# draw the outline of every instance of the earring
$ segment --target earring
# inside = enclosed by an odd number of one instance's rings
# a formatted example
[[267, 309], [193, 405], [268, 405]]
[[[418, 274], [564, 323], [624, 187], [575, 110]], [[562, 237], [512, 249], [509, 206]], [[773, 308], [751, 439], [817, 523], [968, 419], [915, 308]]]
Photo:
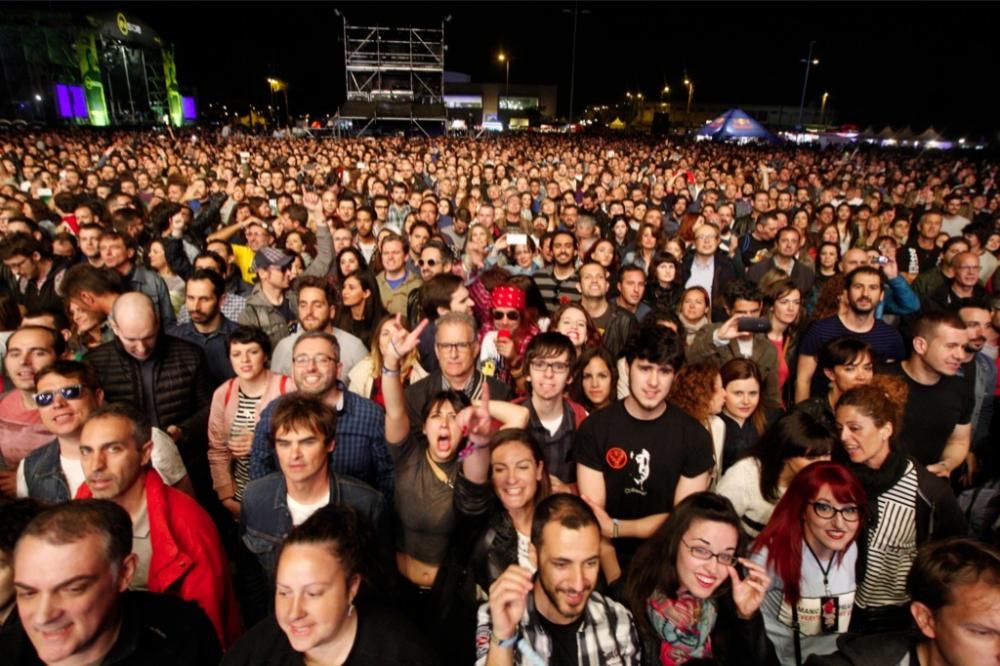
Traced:
[[352, 602], [349, 606], [347, 614], [348, 617], [352, 616], [354, 612], [355, 608], [353, 603]]

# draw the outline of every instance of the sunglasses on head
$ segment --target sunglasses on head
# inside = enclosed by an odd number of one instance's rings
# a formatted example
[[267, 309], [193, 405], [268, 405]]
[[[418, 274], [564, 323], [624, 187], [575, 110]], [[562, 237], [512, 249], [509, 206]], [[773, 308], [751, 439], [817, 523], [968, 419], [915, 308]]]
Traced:
[[502, 320], [505, 318], [511, 321], [518, 321], [520, 318], [520, 313], [517, 311], [505, 311], [493, 310], [493, 320], [498, 321]]
[[46, 407], [52, 404], [55, 398], [56, 393], [60, 394], [65, 400], [73, 400], [79, 398], [83, 389], [82, 385], [76, 384], [63, 387], [53, 391], [45, 391], [34, 394], [33, 398], [37, 407]]

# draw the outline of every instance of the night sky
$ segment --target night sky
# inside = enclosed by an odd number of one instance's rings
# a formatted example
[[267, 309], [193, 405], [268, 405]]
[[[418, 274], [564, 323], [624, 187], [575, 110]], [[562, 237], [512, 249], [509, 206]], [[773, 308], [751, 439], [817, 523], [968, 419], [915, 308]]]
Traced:
[[[919, 133], [930, 124], [949, 133], [996, 137], [998, 115], [993, 100], [1000, 63], [1000, 42], [984, 5], [953, 3], [788, 3], [776, 4], [579, 2], [575, 109], [578, 115], [586, 104], [619, 103], [628, 89], [657, 100], [664, 83], [670, 85], [672, 100], [683, 104], [685, 70], [695, 83], [695, 103], [799, 105], [808, 41], [817, 40], [814, 56], [822, 62], [810, 72], [807, 104], [817, 104], [824, 90], [830, 92], [828, 107], [843, 122], [876, 126], [910, 126]], [[556, 83], [559, 87], [559, 112], [568, 111], [572, 32], [572, 2], [438, 3], [284, 3], [51, 3], [52, 7], [80, 12], [82, 6], [105, 10], [122, 9], [142, 18], [177, 48], [178, 78], [185, 92], [195, 92], [201, 110], [211, 102], [241, 105], [268, 104], [268, 75], [287, 80], [293, 113], [332, 114], [344, 98], [342, 25], [333, 8], [338, 8], [354, 25], [373, 23], [436, 26], [449, 14], [454, 18], [446, 27], [446, 69], [470, 74], [474, 81], [503, 81], [504, 70], [495, 60], [500, 48], [512, 54], [511, 83]]]

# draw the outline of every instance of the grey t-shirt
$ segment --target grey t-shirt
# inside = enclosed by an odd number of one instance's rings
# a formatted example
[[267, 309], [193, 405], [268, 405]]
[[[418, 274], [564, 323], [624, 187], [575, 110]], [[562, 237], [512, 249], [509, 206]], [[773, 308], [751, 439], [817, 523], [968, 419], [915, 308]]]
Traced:
[[402, 444], [389, 446], [394, 462], [395, 484], [394, 503], [397, 516], [395, 540], [396, 550], [427, 564], [438, 565], [442, 563], [456, 522], [453, 494], [453, 487], [458, 468], [457, 460], [437, 464], [449, 479], [449, 483], [442, 482], [431, 467], [422, 435], [412, 435]]

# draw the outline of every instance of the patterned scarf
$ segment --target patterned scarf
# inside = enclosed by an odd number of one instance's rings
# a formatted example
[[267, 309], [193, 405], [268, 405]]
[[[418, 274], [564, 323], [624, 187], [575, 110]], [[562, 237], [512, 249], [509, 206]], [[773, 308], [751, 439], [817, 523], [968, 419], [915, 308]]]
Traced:
[[661, 639], [660, 652], [660, 661], [663, 666], [680, 666], [691, 660], [709, 658], [713, 656], [710, 635], [716, 622], [717, 610], [715, 601], [711, 599], [701, 600], [688, 593], [683, 594], [677, 599], [669, 599], [657, 590], [647, 602], [647, 615], [654, 629]]

